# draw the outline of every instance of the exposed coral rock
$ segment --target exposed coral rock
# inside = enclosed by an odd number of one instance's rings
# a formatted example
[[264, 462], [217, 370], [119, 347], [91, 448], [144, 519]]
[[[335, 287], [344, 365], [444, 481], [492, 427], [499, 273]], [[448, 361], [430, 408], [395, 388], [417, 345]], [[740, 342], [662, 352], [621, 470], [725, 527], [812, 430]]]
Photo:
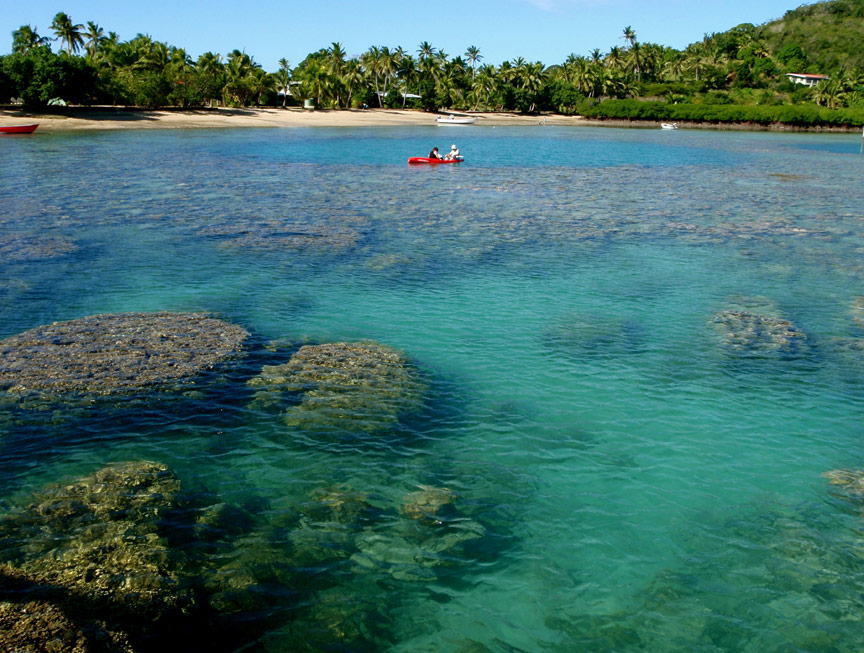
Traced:
[[[399, 351], [371, 342], [348, 343], [341, 342], [319, 345], [308, 345], [300, 348], [285, 365], [263, 367], [262, 374], [250, 381], [250, 385], [257, 390], [252, 406], [258, 409], [284, 409], [285, 424], [307, 428], [339, 429], [374, 433], [395, 426], [401, 417], [419, 409], [425, 386], [407, 360]], [[300, 399], [289, 406], [291, 394]]]
[[0, 341], [0, 388], [15, 396], [37, 393], [44, 396], [129, 394], [146, 387], [155, 387], [185, 381], [237, 354], [248, 333], [242, 328], [202, 314], [162, 312], [97, 315], [39, 327]]

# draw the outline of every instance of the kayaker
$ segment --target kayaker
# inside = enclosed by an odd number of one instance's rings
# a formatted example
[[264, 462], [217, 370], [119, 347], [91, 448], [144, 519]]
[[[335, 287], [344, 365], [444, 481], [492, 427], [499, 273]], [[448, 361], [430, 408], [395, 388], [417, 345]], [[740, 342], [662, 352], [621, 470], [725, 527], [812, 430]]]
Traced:
[[440, 159], [444, 158], [440, 155], [437, 147], [436, 148], [435, 146], [429, 154], [428, 158], [433, 159]]
[[460, 151], [454, 143], [451, 147], [451, 150], [445, 157], [446, 160], [452, 160], [458, 158], [460, 155]]

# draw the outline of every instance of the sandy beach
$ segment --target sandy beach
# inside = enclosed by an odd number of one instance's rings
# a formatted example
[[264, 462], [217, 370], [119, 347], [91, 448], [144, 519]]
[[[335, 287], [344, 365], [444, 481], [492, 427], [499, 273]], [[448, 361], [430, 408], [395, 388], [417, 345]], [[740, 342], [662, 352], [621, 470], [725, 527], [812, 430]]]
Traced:
[[[135, 110], [108, 107], [86, 108], [64, 108], [56, 113], [43, 113], [14, 109], [0, 110], [0, 125], [39, 124], [39, 131], [108, 130], [115, 129], [152, 129], [322, 127], [427, 126], [434, 126], [436, 114], [405, 109], [329, 110], [307, 110], [299, 108], [262, 108], [178, 110]], [[652, 129], [659, 128], [660, 121], [646, 120], [591, 119], [578, 116], [567, 116], [555, 114], [527, 115], [511, 113], [461, 112], [457, 115], [469, 115], [477, 117], [476, 126], [595, 126]], [[742, 131], [841, 132], [849, 133], [858, 131], [858, 127], [804, 127], [782, 124], [764, 125], [753, 123], [703, 123], [680, 121], [681, 129], [731, 130]]]
[[[156, 110], [152, 111], [102, 108], [90, 109], [66, 109], [62, 114], [47, 114], [17, 110], [0, 110], [0, 124], [25, 124], [38, 122], [40, 131], [131, 129], [295, 127], [428, 126], [435, 125], [435, 114], [414, 110], [382, 109], [354, 110], [306, 110], [298, 108], [226, 109], [198, 110]], [[542, 116], [530, 116], [502, 113], [477, 113], [477, 125], [503, 126], [508, 125], [575, 125], [592, 123], [581, 118], [556, 115]]]

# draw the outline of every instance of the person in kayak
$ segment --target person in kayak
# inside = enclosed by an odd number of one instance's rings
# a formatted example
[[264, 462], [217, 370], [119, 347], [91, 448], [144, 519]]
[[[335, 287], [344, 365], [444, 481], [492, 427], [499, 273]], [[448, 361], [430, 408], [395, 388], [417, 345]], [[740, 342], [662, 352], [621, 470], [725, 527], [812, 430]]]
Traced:
[[428, 158], [431, 159], [443, 159], [443, 157], [439, 154], [437, 146], [436, 148], [435, 146], [429, 154]]
[[452, 160], [458, 158], [460, 155], [460, 151], [454, 143], [451, 147], [451, 151], [445, 156], [445, 160]]

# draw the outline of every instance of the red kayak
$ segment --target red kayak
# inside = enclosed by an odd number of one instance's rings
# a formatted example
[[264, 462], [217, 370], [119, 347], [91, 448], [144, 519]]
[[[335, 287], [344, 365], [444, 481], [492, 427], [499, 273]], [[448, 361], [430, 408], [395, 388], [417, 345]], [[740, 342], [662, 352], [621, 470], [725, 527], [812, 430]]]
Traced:
[[463, 161], [463, 157], [459, 157], [454, 159], [439, 159], [424, 157], [411, 157], [408, 161], [409, 164], [448, 164], [459, 163]]
[[39, 125], [37, 124], [31, 124], [29, 125], [5, 126], [0, 126], [0, 133], [15, 134], [26, 134], [33, 133]]

